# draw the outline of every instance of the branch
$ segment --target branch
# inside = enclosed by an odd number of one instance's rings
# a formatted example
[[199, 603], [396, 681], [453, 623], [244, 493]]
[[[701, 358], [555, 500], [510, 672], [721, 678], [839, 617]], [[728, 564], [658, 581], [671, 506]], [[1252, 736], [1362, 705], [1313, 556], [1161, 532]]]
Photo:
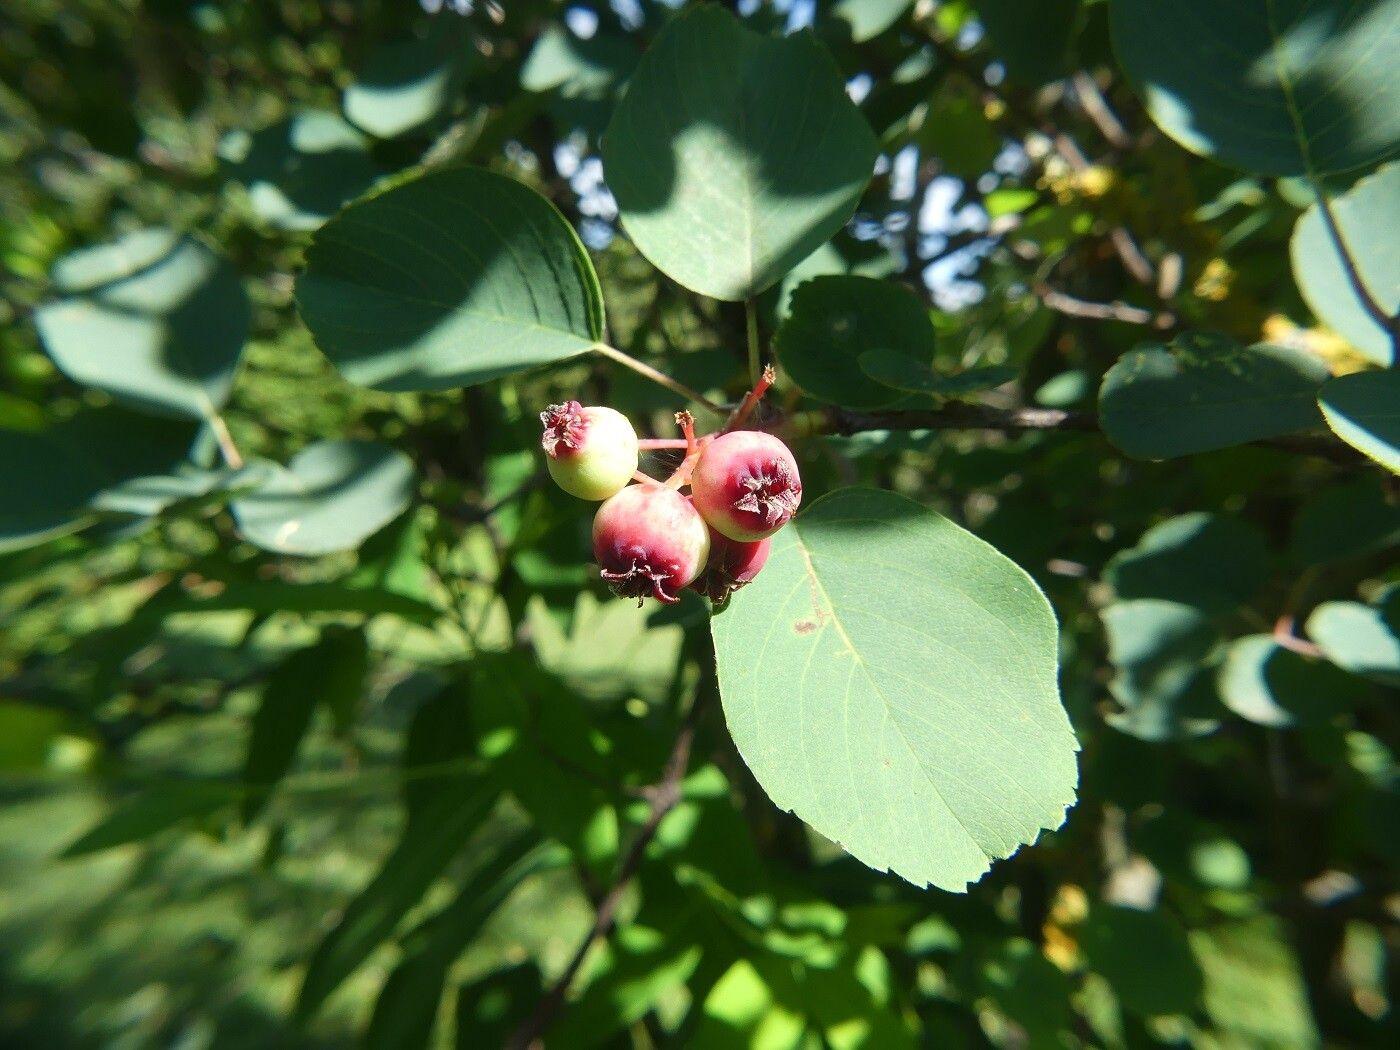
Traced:
[[[1101, 433], [1099, 421], [1093, 413], [1034, 407], [1004, 409], [953, 401], [933, 409], [856, 412], [834, 407], [802, 413], [789, 419], [788, 426], [794, 434], [801, 436], [835, 435], [846, 436], [872, 431], [952, 430], [980, 430], [1010, 433], [1041, 432]], [[1322, 437], [1291, 435], [1250, 442], [1255, 445], [1303, 455], [1314, 456], [1348, 467], [1365, 461], [1360, 454], [1339, 442]]]
[[667, 760], [661, 781], [643, 791], [651, 801], [647, 818], [623, 860], [612, 885], [599, 903], [594, 922], [560, 977], [537, 1004], [532, 1014], [519, 1025], [504, 1045], [511, 1050], [524, 1050], [541, 1045], [542, 1037], [559, 1015], [569, 991], [591, 948], [610, 934], [623, 896], [642, 863], [646, 851], [664, 819], [681, 799], [680, 784], [687, 770], [694, 736], [696, 716], [700, 703], [698, 697], [677, 736]]
[[1045, 305], [1051, 309], [1070, 316], [1100, 320], [1113, 320], [1131, 324], [1148, 325], [1163, 331], [1176, 327], [1177, 317], [1169, 311], [1153, 311], [1116, 300], [1108, 303], [1092, 302], [1076, 298], [1042, 284], [1037, 284], [1034, 290]]

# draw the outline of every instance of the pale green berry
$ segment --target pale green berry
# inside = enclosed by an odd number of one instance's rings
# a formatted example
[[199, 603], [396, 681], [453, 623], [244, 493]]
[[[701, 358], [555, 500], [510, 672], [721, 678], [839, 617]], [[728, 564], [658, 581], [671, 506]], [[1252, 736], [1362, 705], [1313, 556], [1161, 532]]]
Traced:
[[610, 408], [595, 406], [585, 407], [575, 400], [551, 406], [540, 416], [544, 427], [541, 444], [546, 454], [549, 473], [559, 486], [576, 497], [594, 501], [606, 500], [625, 487], [638, 469], [639, 457], [638, 439], [630, 422], [624, 415]]

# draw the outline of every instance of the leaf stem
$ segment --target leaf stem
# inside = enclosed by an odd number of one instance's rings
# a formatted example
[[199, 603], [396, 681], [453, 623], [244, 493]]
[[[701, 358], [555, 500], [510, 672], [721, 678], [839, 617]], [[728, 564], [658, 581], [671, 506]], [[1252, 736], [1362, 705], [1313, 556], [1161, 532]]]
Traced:
[[243, 469], [244, 461], [229, 431], [225, 421], [219, 413], [211, 411], [206, 416], [207, 422], [218, 446], [222, 457], [227, 467], [234, 470]]
[[611, 359], [721, 418], [727, 415], [726, 410], [700, 393], [647, 364], [605, 343], [595, 343], [592, 349], [598, 353]]
[[760, 383], [762, 374], [762, 364], [759, 340], [759, 335], [756, 305], [754, 298], [745, 299], [745, 310], [749, 373], [752, 385], [756, 386]]

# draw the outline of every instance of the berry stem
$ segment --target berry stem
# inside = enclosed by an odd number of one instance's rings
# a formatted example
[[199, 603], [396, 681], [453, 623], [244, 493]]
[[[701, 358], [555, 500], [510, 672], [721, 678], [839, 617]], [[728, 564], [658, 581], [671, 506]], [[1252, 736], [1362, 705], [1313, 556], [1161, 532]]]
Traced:
[[687, 440], [683, 439], [640, 439], [638, 443], [639, 449], [645, 451], [688, 449]]
[[724, 417], [726, 413], [724, 408], [711, 401], [699, 392], [681, 383], [662, 372], [605, 343], [593, 344], [592, 350], [617, 362], [699, 406], [719, 417]]
[[684, 446], [686, 450], [686, 457], [664, 484], [669, 488], [678, 489], [689, 483], [691, 476], [700, 460], [701, 454], [712, 438], [709, 434], [697, 441], [694, 431], [694, 419], [688, 411], [683, 411], [676, 414], [676, 421], [685, 435]]
[[774, 370], [771, 365], [766, 365], [754, 386], [737, 409], [730, 415], [723, 428], [722, 432], [727, 432], [737, 428], [749, 418], [766, 392], [774, 382], [776, 377]]

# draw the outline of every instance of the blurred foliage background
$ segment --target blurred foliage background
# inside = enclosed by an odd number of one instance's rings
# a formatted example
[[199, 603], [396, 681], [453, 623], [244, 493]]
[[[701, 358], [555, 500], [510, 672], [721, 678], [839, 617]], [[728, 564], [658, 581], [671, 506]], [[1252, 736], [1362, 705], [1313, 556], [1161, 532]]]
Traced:
[[[1082, 746], [1080, 799], [1063, 829], [1001, 864], [965, 896], [919, 889], [866, 869], [771, 805], [739, 761], [719, 716], [703, 605], [638, 610], [607, 595], [586, 566], [587, 514], [540, 480], [535, 413], [566, 396], [623, 407], [647, 433], [668, 437], [675, 397], [629, 372], [581, 361], [460, 392], [388, 395], [350, 386], [315, 348], [291, 301], [310, 232], [377, 181], [419, 167], [471, 162], [513, 175], [547, 195], [582, 235], [606, 288], [613, 344], [723, 401], [744, 389], [744, 311], [668, 282], [628, 244], [602, 176], [598, 139], [628, 73], [675, 6], [653, 0], [424, 2], [8, 0], [0, 14], [0, 518], [19, 541], [0, 548], [0, 1042], [39, 1047], [486, 1046], [540, 1013], [604, 903], [618, 911], [550, 1019], [548, 1046], [1106, 1046], [1283, 1047], [1395, 1045], [1396, 855], [1397, 508], [1395, 483], [1372, 463], [1254, 444], [1159, 463], [1128, 459], [1093, 431], [976, 429], [809, 438], [798, 449], [809, 494], [859, 480], [907, 494], [965, 524], [1036, 576], [1062, 623], [1062, 692]], [[1244, 176], [1189, 153], [1155, 128], [1116, 64], [1101, 1], [740, 2], [748, 26], [772, 34], [813, 26], [882, 145], [875, 178], [848, 227], [759, 303], [762, 330], [772, 333], [802, 279], [843, 272], [895, 279], [921, 295], [937, 326], [939, 368], [1004, 367], [1014, 379], [980, 395], [990, 408], [1091, 409], [1101, 376], [1128, 349], [1190, 327], [1299, 348], [1337, 375], [1363, 367], [1365, 355], [1314, 319], [1290, 276], [1288, 238], [1312, 195], [1298, 179]], [[412, 504], [355, 552], [306, 558], [267, 554], [236, 532], [225, 493], [205, 488], [96, 501], [79, 520], [49, 522], [40, 497], [69, 483], [68, 468], [26, 443], [110, 404], [57, 369], [33, 320], [62, 285], [61, 258], [148, 227], [170, 227], [217, 251], [248, 300], [190, 336], [196, 345], [248, 330], [218, 436], [189, 424], [177, 438], [280, 462], [323, 439], [375, 439], [407, 455], [415, 475]], [[679, 734], [695, 733], [680, 799], [641, 858], [628, 858]], [[130, 450], [147, 440], [132, 421], [111, 415], [86, 448]]]

